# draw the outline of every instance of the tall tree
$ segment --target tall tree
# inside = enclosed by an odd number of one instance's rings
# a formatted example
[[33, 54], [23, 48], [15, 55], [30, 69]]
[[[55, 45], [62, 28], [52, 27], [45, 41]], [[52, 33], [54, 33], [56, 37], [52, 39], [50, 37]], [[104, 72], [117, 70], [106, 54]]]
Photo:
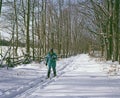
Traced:
[[2, 0], [0, 0], [0, 14], [1, 16], [1, 12], [2, 4]]
[[26, 53], [30, 55], [30, 33], [29, 35], [30, 31], [29, 33], [30, 21], [30, 8], [31, 0], [27, 0], [27, 25], [26, 29], [27, 27], [26, 34]]
[[113, 52], [114, 51], [113, 57], [113, 61], [118, 61], [119, 55], [119, 41], [120, 37], [120, 33], [119, 29], [120, 31], [119, 26], [120, 24], [119, 23], [120, 17], [119, 19], [120, 7], [120, 0], [114, 0], [114, 13], [113, 11], [114, 15], [114, 17], [113, 15], [114, 19], [113, 22], [114, 20], [113, 24], [114, 32], [113, 36], [114, 40], [113, 39], [114, 46], [113, 50], [114, 48]]
[[16, 47], [15, 50], [15, 54], [17, 57], [18, 44], [18, 39], [19, 41], [18, 37], [19, 39], [18, 34], [18, 16], [17, 9], [16, 0], [14, 0], [14, 8], [15, 20], [15, 26], [16, 30], [15, 28], [16, 36], [16, 40], [15, 41], [16, 45], [15, 43]]
[[42, 26], [41, 30], [42, 28], [41, 32], [42, 30], [42, 34], [43, 40], [42, 39], [43, 42], [43, 53], [45, 56], [46, 52], [46, 4], [47, 0], [42, 0], [42, 24], [41, 22]]
[[35, 23], [35, 17], [34, 19], [35, 15], [35, 0], [33, 0], [32, 4], [33, 2], [32, 6], [33, 4], [32, 9], [32, 49], [33, 51], [32, 52], [33, 60], [35, 60], [35, 27], [34, 29]]

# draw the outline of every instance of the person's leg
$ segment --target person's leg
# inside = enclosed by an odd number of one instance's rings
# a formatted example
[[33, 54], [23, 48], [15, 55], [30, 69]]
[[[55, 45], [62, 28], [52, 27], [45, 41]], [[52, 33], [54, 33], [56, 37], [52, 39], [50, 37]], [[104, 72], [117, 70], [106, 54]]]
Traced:
[[48, 69], [47, 77], [49, 78], [50, 76], [51, 70], [51, 66], [49, 64]]
[[56, 66], [52, 66], [53, 71], [54, 75], [55, 77], [56, 75]]

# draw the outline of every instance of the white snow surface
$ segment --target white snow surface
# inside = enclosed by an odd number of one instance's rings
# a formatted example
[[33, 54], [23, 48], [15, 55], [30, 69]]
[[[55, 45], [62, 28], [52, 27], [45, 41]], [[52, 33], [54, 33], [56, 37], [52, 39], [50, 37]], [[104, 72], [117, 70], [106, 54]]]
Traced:
[[69, 58], [64, 59], [60, 59], [57, 63], [57, 77], [52, 78], [52, 74], [50, 79], [46, 79], [47, 68], [44, 63], [39, 63], [41, 64], [34, 63], [26, 65], [22, 65], [14, 68], [9, 68], [8, 70], [5, 68], [1, 68], [0, 71], [0, 98], [120, 98], [120, 80], [119, 71], [117, 74], [113, 75], [108, 75], [106, 70], [105, 67], [108, 68], [109, 64], [104, 62], [97, 62], [95, 58], [90, 57], [86, 54], [80, 54], [82, 55], [73, 56]]

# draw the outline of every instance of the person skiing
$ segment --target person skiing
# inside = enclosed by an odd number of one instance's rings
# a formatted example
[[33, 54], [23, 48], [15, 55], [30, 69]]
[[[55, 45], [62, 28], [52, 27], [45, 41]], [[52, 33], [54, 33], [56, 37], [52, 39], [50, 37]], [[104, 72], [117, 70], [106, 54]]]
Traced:
[[48, 66], [47, 78], [50, 78], [51, 68], [52, 68], [54, 76], [55, 78], [56, 74], [56, 64], [57, 56], [55, 52], [53, 51], [53, 47], [52, 50], [51, 48], [46, 57], [46, 66]]

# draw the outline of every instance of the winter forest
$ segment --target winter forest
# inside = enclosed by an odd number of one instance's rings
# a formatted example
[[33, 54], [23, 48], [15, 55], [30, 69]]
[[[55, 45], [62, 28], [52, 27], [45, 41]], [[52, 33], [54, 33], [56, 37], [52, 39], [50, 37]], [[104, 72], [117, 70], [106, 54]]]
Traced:
[[[88, 53], [96, 51], [99, 51], [100, 56], [105, 58], [107, 60], [111, 60], [116, 61], [120, 60], [120, 45], [119, 41], [120, 37], [120, 19], [119, 15], [120, 11], [120, 6], [119, 8], [120, 1], [118, 0], [1, 0], [0, 5], [1, 9], [0, 20], [0, 45], [2, 46], [6, 44], [4, 43], [9, 43], [8, 46], [11, 47], [10, 53], [10, 57], [13, 58], [17, 56], [18, 56], [18, 47], [24, 47], [25, 51], [24, 52], [30, 55], [33, 59], [42, 57], [48, 52], [51, 47], [55, 49], [60, 56], [63, 55], [67, 57], [67, 56], [74, 55], [81, 53]], [[3, 50], [1, 48], [1, 55]]]
[[120, 33], [120, 0], [0, 0], [0, 98], [120, 98]]

